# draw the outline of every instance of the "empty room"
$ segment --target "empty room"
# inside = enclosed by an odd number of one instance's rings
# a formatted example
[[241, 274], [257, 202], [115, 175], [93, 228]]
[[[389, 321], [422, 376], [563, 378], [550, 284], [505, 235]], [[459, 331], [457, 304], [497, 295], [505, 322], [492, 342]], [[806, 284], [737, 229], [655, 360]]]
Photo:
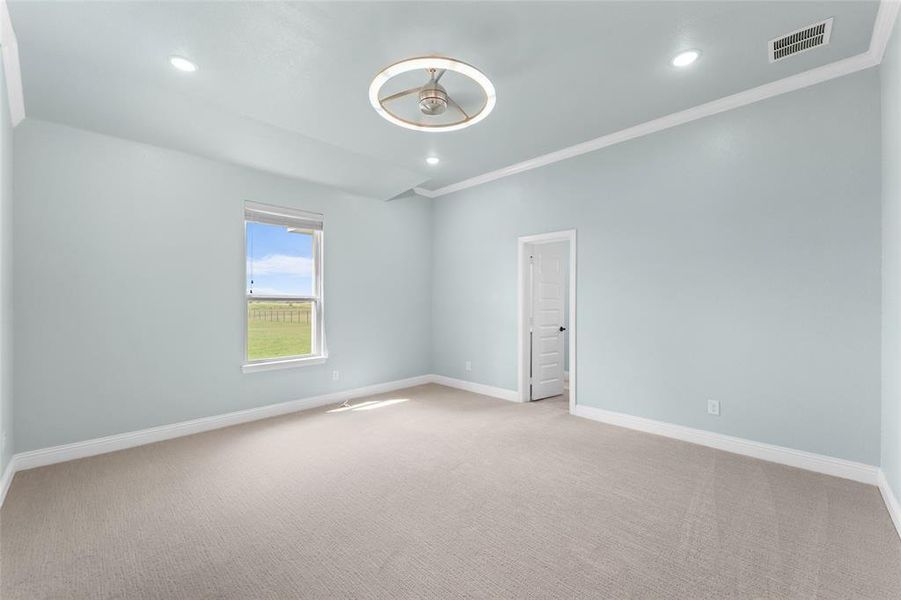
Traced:
[[35, 599], [901, 599], [901, 5], [897, 0], [801, 1], [454, 1], [356, 2], [0, 0], [0, 599]]

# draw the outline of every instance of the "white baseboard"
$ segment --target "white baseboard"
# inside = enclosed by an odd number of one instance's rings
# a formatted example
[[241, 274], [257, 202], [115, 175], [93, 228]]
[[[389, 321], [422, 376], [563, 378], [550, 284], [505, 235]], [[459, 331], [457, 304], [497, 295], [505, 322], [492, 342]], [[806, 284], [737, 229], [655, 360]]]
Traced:
[[[96, 455], [327, 405], [349, 399], [377, 394], [429, 383], [434, 383], [514, 402], [520, 402], [519, 394], [515, 391], [438, 375], [424, 375], [415, 377], [214, 416], [16, 454], [11, 459], [0, 478], [0, 505], [1, 507], [14, 475], [18, 471]], [[901, 536], [901, 508], [878, 467], [657, 421], [577, 404], [573, 414], [593, 420], [681, 440], [777, 463], [879, 486], [895, 525]]]
[[439, 375], [430, 375], [430, 381], [434, 383], [479, 394], [514, 402], [521, 402], [520, 396], [517, 391], [472, 382]]
[[378, 394], [430, 383], [436, 383], [507, 400], [518, 401], [518, 394], [513, 391], [436, 375], [427, 374], [420, 376], [378, 384], [275, 404], [160, 426], [36, 450], [23, 452], [13, 455], [0, 479], [0, 507], [16, 472], [39, 467], [111, 452], [244, 423], [341, 402], [345, 400]]
[[901, 537], [901, 505], [890, 486], [883, 471], [880, 468], [878, 476], [878, 486], [888, 511], [899, 537]]
[[405, 379], [291, 401], [243, 410], [216, 416], [207, 417], [120, 434], [16, 454], [13, 458], [16, 471], [24, 470], [110, 452], [234, 425], [318, 407], [354, 398], [388, 392], [431, 382], [430, 375]]
[[659, 435], [772, 462], [873, 485], [878, 485], [879, 468], [875, 466], [750, 440], [672, 424], [577, 404], [573, 414], [582, 417], [605, 423], [653, 434]]
[[10, 460], [0, 476], [0, 508], [2, 506], [16, 470], [16, 457], [15, 455], [10, 458]]

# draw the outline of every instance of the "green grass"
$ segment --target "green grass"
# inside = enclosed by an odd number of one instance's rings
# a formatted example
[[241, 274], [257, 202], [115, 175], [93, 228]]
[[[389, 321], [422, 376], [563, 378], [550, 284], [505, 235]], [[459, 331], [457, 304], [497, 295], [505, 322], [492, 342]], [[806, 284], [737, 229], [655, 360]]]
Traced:
[[247, 355], [249, 360], [254, 360], [311, 354], [311, 307], [309, 303], [294, 302], [290, 303], [258, 301], [250, 301], [248, 311], [248, 324]]

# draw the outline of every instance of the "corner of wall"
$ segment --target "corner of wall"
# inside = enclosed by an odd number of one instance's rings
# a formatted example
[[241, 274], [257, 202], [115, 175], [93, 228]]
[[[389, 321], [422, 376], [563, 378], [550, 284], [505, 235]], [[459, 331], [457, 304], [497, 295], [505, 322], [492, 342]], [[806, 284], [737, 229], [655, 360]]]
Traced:
[[4, 478], [12, 456], [14, 444], [13, 428], [12, 343], [13, 329], [12, 306], [12, 238], [13, 188], [12, 175], [13, 127], [7, 91], [5, 65], [0, 61], [0, 497], [2, 497]]
[[881, 169], [882, 222], [882, 325], [881, 424], [881, 453], [880, 460], [886, 483], [895, 498], [901, 497], [901, 282], [901, 179], [896, 166], [901, 159], [901, 115], [897, 109], [901, 100], [901, 36], [896, 17], [894, 31], [890, 39], [879, 70], [881, 93], [881, 144], [882, 156]]
[[429, 259], [430, 271], [428, 297], [429, 295], [429, 316], [428, 343], [427, 347], [429, 352], [428, 361], [428, 373], [435, 373], [436, 362], [435, 309], [435, 279], [436, 265], [435, 260], [436, 254], [435, 250], [436, 214], [436, 205], [437, 199], [431, 197], [427, 198], [424, 197], [420, 200], [428, 203], [429, 219], [429, 230], [428, 234], [430, 242], [429, 247]]

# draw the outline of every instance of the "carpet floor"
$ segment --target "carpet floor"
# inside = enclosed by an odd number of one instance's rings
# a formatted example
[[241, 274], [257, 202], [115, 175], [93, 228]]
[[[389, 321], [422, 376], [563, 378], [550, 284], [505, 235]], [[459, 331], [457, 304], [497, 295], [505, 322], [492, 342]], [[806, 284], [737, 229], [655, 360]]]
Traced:
[[564, 398], [519, 405], [433, 384], [354, 401], [355, 410], [318, 409], [18, 473], [0, 514], [0, 595], [4, 599], [81, 598], [518, 598], [901, 598], [901, 544], [876, 488], [569, 416]]

